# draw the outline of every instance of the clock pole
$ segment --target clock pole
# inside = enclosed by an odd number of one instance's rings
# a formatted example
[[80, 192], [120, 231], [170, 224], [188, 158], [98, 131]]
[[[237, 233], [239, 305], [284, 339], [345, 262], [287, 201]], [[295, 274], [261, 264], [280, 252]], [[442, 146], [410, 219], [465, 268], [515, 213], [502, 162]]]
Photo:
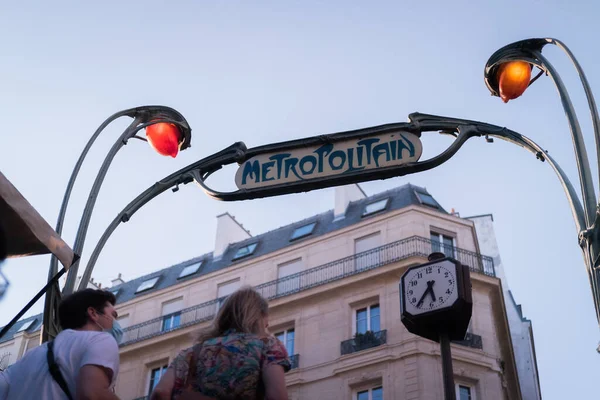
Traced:
[[[444, 400], [456, 400], [456, 392], [454, 380], [451, 350], [451, 340], [464, 340], [472, 314], [472, 292], [469, 268], [455, 259], [440, 252], [433, 252], [428, 257], [428, 263], [418, 265], [408, 268], [402, 276], [399, 287], [400, 291], [400, 300], [401, 320], [409, 332], [430, 340], [440, 343]], [[430, 294], [433, 300], [427, 303], [428, 309], [422, 301]]]
[[[456, 400], [456, 393], [454, 381], [452, 359], [451, 352], [450, 339], [448, 333], [442, 330], [439, 334], [439, 339], [441, 352], [442, 368], [445, 400]], [[445, 258], [445, 254], [438, 252], [434, 252], [427, 257], [430, 262]]]
[[444, 332], [439, 334], [441, 353], [443, 378], [444, 386], [445, 400], [456, 400], [456, 392], [454, 382], [452, 361], [450, 341], [448, 334]]

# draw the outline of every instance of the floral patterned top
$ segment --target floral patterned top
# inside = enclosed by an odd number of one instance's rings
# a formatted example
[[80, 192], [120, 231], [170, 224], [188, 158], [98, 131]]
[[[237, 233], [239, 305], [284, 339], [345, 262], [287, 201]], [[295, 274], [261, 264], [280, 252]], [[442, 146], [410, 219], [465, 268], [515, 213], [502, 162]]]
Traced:
[[171, 399], [176, 400], [184, 390], [198, 392], [208, 396], [224, 400], [232, 399], [247, 400], [256, 400], [264, 398], [264, 389], [261, 373], [266, 366], [274, 364], [281, 365], [287, 373], [291, 366], [285, 346], [273, 336], [238, 333], [231, 330], [226, 332], [224, 336], [213, 338], [183, 351], [175, 358], [169, 367], [174, 369], [175, 375], [175, 382]]

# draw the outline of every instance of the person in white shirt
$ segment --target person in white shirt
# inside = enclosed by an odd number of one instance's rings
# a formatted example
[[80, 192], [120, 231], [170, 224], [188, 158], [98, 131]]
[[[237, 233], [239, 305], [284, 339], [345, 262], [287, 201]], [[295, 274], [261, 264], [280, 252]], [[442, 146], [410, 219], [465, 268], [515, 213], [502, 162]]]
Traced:
[[66, 297], [59, 306], [59, 321], [63, 330], [58, 334], [52, 344], [53, 355], [64, 384], [59, 384], [58, 379], [49, 372], [48, 342], [26, 353], [24, 357], [4, 371], [0, 377], [0, 400], [37, 399], [111, 399], [118, 399], [113, 390], [118, 373], [119, 365], [118, 343], [121, 339], [123, 332], [116, 320], [118, 314], [114, 308], [115, 296], [110, 292], [102, 290], [86, 289]]

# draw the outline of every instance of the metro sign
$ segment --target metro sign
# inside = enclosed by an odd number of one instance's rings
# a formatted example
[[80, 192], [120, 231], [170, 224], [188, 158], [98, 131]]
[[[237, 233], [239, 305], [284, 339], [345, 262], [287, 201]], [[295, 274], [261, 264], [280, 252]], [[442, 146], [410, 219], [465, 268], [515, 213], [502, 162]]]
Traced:
[[363, 171], [401, 165], [418, 161], [422, 153], [422, 144], [418, 135], [405, 131], [398, 131], [392, 133], [370, 136], [320, 145], [258, 155], [247, 160], [240, 165], [235, 177], [235, 183], [239, 189], [254, 189], [301, 181], [310, 181], [314, 179], [359, 173]]

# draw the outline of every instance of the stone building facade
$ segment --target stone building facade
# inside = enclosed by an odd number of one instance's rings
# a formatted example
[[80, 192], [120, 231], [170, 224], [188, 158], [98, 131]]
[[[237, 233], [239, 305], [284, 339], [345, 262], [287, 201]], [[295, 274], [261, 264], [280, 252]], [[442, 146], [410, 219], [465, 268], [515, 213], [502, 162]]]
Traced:
[[[285, 375], [291, 399], [351, 399], [356, 400], [443, 399], [442, 374], [439, 345], [409, 333], [400, 322], [399, 280], [406, 268], [425, 262], [431, 251], [441, 251], [470, 266], [473, 291], [473, 316], [465, 340], [452, 344], [452, 353], [458, 399], [540, 399], [540, 393], [531, 322], [523, 317], [508, 288], [494, 233], [491, 215], [462, 219], [455, 213], [449, 213], [423, 188], [407, 185], [368, 198], [356, 184], [337, 188], [334, 210], [253, 237], [228, 213], [219, 216], [214, 251], [126, 283], [119, 277], [109, 289], [117, 296], [120, 323], [125, 329], [125, 336], [120, 348], [121, 366], [116, 392], [123, 399], [144, 398], [179, 351], [192, 345], [198, 330], [210, 323], [222, 299], [242, 285], [252, 285], [270, 300], [270, 331], [285, 344], [292, 359], [293, 369]], [[22, 320], [0, 343], [0, 351], [20, 355], [39, 343], [39, 325], [41, 316]], [[31, 325], [18, 332], [29, 320]]]

